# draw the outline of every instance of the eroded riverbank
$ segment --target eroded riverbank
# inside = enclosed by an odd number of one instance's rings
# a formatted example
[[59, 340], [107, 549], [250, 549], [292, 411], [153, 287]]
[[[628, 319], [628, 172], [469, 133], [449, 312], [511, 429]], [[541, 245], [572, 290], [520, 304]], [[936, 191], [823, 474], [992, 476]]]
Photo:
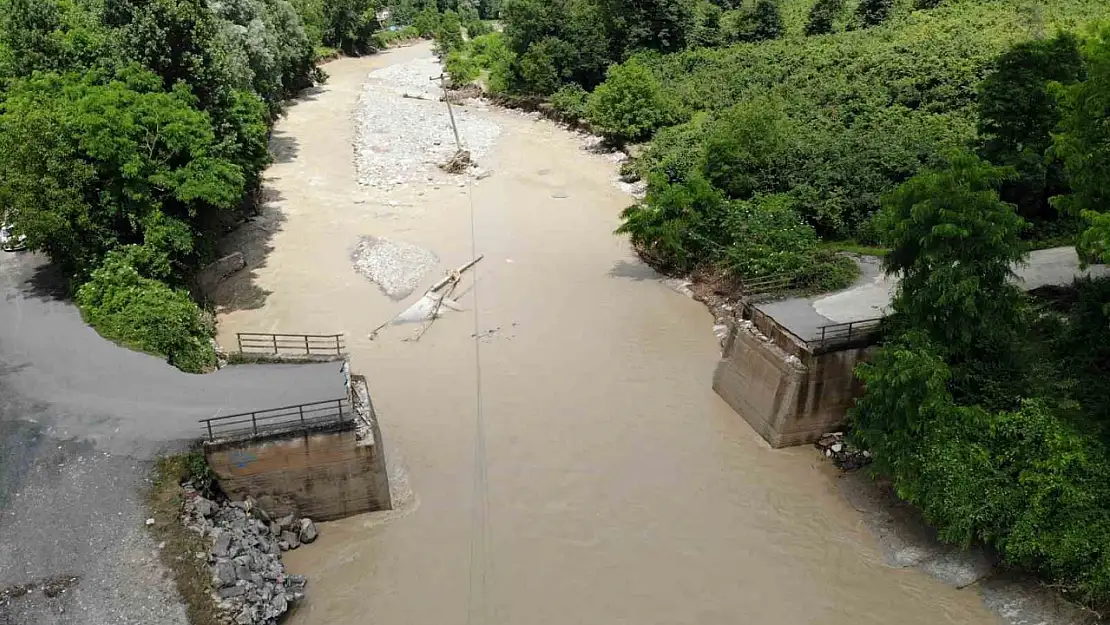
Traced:
[[[809, 448], [773, 451], [713, 393], [708, 380], [720, 352], [704, 306], [671, 290], [612, 233], [629, 198], [612, 184], [616, 166], [604, 156], [583, 151], [580, 137], [506, 111], [469, 111], [500, 126], [497, 142], [479, 164], [492, 173], [472, 187], [412, 185], [388, 190], [359, 186], [352, 157], [355, 131], [350, 121], [368, 71], [429, 54], [423, 45], [367, 59], [344, 59], [328, 65], [329, 84], [291, 108], [274, 136], [290, 149], [267, 174], [270, 196], [247, 284], [237, 286], [254, 299], [232, 299], [220, 320], [224, 338], [238, 331], [346, 332], [355, 370], [369, 379], [387, 445], [400, 452], [416, 498], [404, 514], [360, 516], [328, 524], [312, 551], [288, 556], [289, 569], [310, 576], [309, 596], [289, 621], [297, 625], [362, 623], [369, 619], [407, 623], [899, 623], [998, 623], [973, 591], [959, 591], [914, 570], [890, 569], [859, 515], [837, 491], [835, 473]], [[419, 342], [405, 341], [412, 328], [392, 328], [371, 342], [366, 335], [417, 297], [395, 303], [351, 267], [350, 254], [362, 236], [389, 237], [435, 251], [443, 271], [485, 253], [459, 302], [466, 310], [440, 318]]]

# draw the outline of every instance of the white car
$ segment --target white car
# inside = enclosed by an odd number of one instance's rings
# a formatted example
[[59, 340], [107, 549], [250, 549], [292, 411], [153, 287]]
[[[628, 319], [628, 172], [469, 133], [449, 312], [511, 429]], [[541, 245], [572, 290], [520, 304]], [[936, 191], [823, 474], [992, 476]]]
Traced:
[[26, 249], [26, 238], [23, 234], [17, 237], [11, 233], [11, 225], [0, 226], [0, 249], [6, 252], [14, 252]]

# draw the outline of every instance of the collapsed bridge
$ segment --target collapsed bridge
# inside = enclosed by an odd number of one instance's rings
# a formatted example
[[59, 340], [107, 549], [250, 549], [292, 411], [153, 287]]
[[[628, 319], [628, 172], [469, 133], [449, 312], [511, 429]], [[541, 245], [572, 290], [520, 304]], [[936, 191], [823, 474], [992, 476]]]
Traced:
[[[856, 365], [867, 359], [878, 343], [879, 322], [889, 309], [898, 280], [881, 272], [877, 259], [860, 260], [863, 277], [853, 286], [837, 293], [815, 297], [799, 297], [767, 302], [745, 301], [738, 311], [738, 318], [729, 331], [713, 382], [713, 389], [774, 448], [815, 442], [825, 433], [842, 427], [848, 409], [863, 389], [854, 372]], [[1066, 285], [1083, 276], [1100, 277], [1110, 275], [1110, 267], [1099, 265], [1083, 268], [1073, 247], [1061, 247], [1032, 252], [1027, 263], [1014, 268], [1017, 283], [1027, 291], [1050, 285]]]

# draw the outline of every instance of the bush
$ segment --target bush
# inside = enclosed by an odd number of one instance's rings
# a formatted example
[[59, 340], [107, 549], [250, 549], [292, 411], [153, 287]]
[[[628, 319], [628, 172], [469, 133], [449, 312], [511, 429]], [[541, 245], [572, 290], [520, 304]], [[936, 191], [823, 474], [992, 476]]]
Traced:
[[1110, 512], [1104, 503], [1110, 500], [1110, 455], [1102, 444], [1067, 424], [1068, 407], [1039, 400], [1027, 400], [1017, 409], [992, 414], [981, 408], [958, 405], [946, 388], [951, 372], [935, 347], [923, 335], [911, 332], [882, 347], [858, 372], [868, 391], [851, 412], [854, 438], [871, 451], [875, 470], [892, 478], [899, 496], [918, 506], [943, 540], [965, 545], [981, 539], [998, 549], [1007, 564], [1042, 573], [1078, 600], [1088, 603], [1106, 602], [1110, 594]]
[[665, 96], [659, 83], [645, 67], [634, 59], [610, 69], [607, 79], [589, 97], [587, 107], [587, 117], [594, 129], [610, 140], [621, 142], [647, 139], [657, 129], [678, 122], [680, 115], [675, 104]]
[[572, 83], [561, 88], [551, 96], [550, 102], [554, 110], [560, 114], [564, 119], [573, 120], [585, 118], [588, 93], [580, 86]]
[[795, 132], [781, 102], [766, 97], [743, 101], [725, 112], [711, 124], [705, 140], [706, 160], [705, 172], [708, 179], [732, 198], [747, 199], [757, 192], [773, 193], [788, 188], [782, 172], [790, 155]]
[[418, 32], [421, 37], [429, 38], [435, 36], [437, 30], [439, 29], [440, 15], [434, 8], [426, 8], [416, 15], [412, 22], [411, 26]]
[[472, 39], [478, 37], [491, 34], [491, 33], [495, 32], [493, 26], [488, 22], [475, 19], [476, 20], [467, 21], [464, 25], [465, 30], [468, 38]]
[[856, 20], [863, 28], [877, 26], [889, 19], [894, 7], [894, 0], [861, 0], [856, 11]]
[[76, 300], [84, 319], [103, 336], [132, 349], [166, 357], [171, 364], [186, 372], [203, 373], [216, 365], [216, 356], [210, 340], [214, 333], [197, 306], [184, 291], [173, 289], [161, 282], [142, 276], [128, 258], [139, 251], [135, 248], [122, 248], [109, 254], [101, 267], [92, 272], [91, 279], [77, 290]]
[[838, 18], [844, 7], [844, 0], [816, 0], [815, 4], [811, 8], [805, 30], [805, 34], [809, 36], [832, 33], [834, 23]]
[[689, 122], [661, 129], [635, 164], [635, 171], [644, 179], [659, 177], [672, 183], [685, 181], [693, 176], [701, 176], [706, 166], [706, 143], [705, 139], [709, 125], [709, 115], [705, 112], [696, 114]]
[[454, 51], [462, 49], [464, 42], [461, 23], [458, 15], [452, 11], [447, 11], [440, 16], [439, 22], [434, 34], [435, 40], [435, 51], [442, 58]]
[[623, 222], [616, 232], [629, 235], [631, 243], [653, 263], [665, 269], [685, 273], [707, 264], [707, 260], [719, 258], [727, 239], [728, 232], [724, 227], [728, 214], [728, 203], [724, 195], [701, 176], [696, 176], [682, 182], [672, 184], [661, 178], [649, 179], [647, 194], [641, 203], [630, 207], [621, 213]]
[[445, 60], [444, 65], [452, 86], [456, 88], [464, 86], [474, 81], [480, 75], [480, 68], [473, 58], [469, 56], [462, 50], [454, 50], [448, 54]]
[[817, 249], [817, 237], [811, 226], [805, 223], [798, 214], [790, 197], [782, 194], [758, 196], [748, 201], [735, 202], [730, 205], [725, 225], [728, 231], [729, 242], [721, 266], [730, 275], [743, 280], [780, 274], [799, 275], [809, 264]]

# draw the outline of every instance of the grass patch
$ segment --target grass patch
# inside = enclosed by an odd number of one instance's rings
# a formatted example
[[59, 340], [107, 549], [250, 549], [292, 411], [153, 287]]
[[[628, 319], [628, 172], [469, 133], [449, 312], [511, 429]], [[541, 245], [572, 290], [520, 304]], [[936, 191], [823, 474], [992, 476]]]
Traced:
[[888, 248], [860, 243], [853, 240], [846, 240], [842, 241], [825, 241], [820, 244], [822, 248], [835, 252], [844, 252], [868, 256], [883, 257], [889, 252]]
[[325, 62], [338, 58], [342, 55], [338, 49], [320, 45], [314, 47], [314, 56], [315, 62]]
[[250, 353], [234, 352], [227, 355], [227, 361], [229, 365], [255, 364], [310, 364], [345, 360], [345, 355], [323, 355], [315, 356], [270, 354], [260, 353]]
[[152, 484], [147, 501], [149, 514], [156, 522], [149, 528], [155, 540], [165, 545], [160, 551], [161, 562], [171, 571], [178, 591], [185, 603], [190, 625], [224, 625], [223, 613], [217, 607], [207, 557], [198, 560], [196, 553], [208, 554], [210, 547], [206, 539], [184, 527], [180, 520], [184, 497], [182, 482], [191, 479], [200, 492], [210, 491], [214, 485], [213, 476], [201, 451], [195, 450], [189, 453], [159, 458], [153, 470]]

